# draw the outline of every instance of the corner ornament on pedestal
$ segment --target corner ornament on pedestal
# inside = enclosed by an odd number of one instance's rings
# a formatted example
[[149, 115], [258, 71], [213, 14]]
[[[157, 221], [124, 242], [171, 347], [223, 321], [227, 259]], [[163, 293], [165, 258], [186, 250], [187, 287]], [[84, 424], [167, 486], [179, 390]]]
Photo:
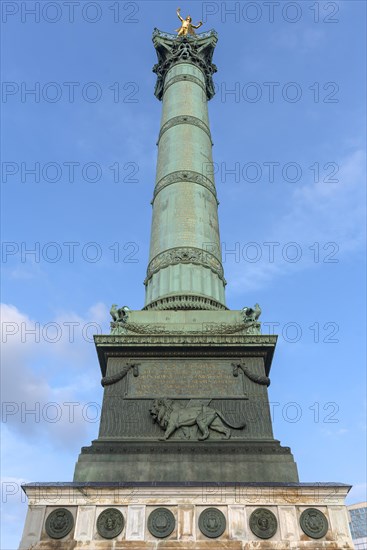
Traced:
[[257, 302], [253, 308], [249, 307], [243, 307], [241, 311], [243, 315], [243, 318], [245, 322], [257, 322], [262, 312], [261, 308]]
[[241, 362], [237, 363], [232, 363], [233, 371], [233, 377], [239, 377], [239, 371], [242, 371], [247, 378], [253, 382], [260, 385], [264, 385], [269, 387], [271, 382], [269, 377], [256, 374], [250, 371], [250, 369], [246, 366], [245, 362]]
[[113, 385], [122, 380], [128, 373], [132, 368], [134, 377], [138, 377], [139, 375], [139, 368], [140, 363], [127, 363], [125, 367], [119, 372], [115, 374], [110, 376], [106, 376], [102, 378], [101, 383], [102, 387]]
[[118, 509], [114, 508], [108, 508], [101, 513], [98, 518], [97, 523], [97, 531], [100, 536], [106, 539], [112, 539], [118, 536], [122, 531], [124, 527], [124, 518], [122, 514]]
[[129, 317], [130, 308], [128, 306], [124, 306], [120, 308], [118, 308], [117, 304], [112, 304], [110, 311], [110, 314], [113, 320], [111, 323], [111, 334], [125, 334], [124, 326], [127, 322]]
[[300, 525], [304, 533], [308, 536], [315, 539], [319, 539], [325, 536], [327, 532], [329, 527], [328, 522], [326, 516], [319, 510], [314, 508], [310, 508], [303, 511], [300, 517]]
[[257, 302], [253, 308], [249, 307], [245, 307], [241, 310], [243, 321], [248, 328], [248, 333], [255, 334], [261, 334], [261, 323], [259, 322], [259, 318], [262, 312], [261, 308]]
[[251, 514], [249, 522], [250, 528], [253, 534], [262, 539], [268, 539], [274, 536], [278, 528], [278, 524], [276, 516], [269, 510], [265, 508], [258, 508]]
[[45, 529], [48, 536], [53, 539], [61, 539], [65, 537], [70, 533], [74, 526], [74, 518], [71, 512], [64, 508], [59, 508], [50, 513], [46, 520]]

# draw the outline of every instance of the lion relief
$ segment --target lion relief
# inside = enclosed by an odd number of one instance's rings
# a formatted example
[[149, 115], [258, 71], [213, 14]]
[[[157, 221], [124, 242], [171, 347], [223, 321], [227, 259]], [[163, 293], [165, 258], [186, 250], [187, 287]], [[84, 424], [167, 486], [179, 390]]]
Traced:
[[230, 423], [221, 412], [197, 400], [191, 400], [185, 408], [175, 403], [172, 399], [162, 398], [164, 399], [155, 399], [150, 409], [150, 413], [154, 419], [165, 432], [164, 436], [158, 439], [167, 440], [177, 429], [194, 426], [197, 426], [201, 434], [197, 439], [204, 440], [208, 438], [210, 434], [209, 429], [224, 434], [224, 439], [229, 439], [231, 435], [230, 428], [237, 429], [244, 429], [245, 423], [236, 426]]

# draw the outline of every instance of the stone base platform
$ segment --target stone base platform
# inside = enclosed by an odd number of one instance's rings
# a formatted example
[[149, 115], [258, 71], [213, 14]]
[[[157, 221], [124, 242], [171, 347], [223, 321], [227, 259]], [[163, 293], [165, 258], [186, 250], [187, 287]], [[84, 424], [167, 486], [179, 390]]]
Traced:
[[96, 480], [106, 482], [130, 480], [153, 482], [185, 483], [195, 481], [216, 483], [219, 478], [222, 482], [255, 482], [260, 479], [264, 482], [299, 482], [297, 469], [290, 447], [282, 447], [278, 440], [260, 441], [199, 441], [189, 442], [185, 441], [145, 442], [122, 442], [110, 440], [95, 440], [90, 447], [83, 447], [75, 469], [74, 481], [81, 482]]
[[322, 550], [353, 549], [344, 500], [351, 486], [337, 483], [146, 483], [35, 483], [22, 486], [30, 501], [20, 550], [176, 550]]

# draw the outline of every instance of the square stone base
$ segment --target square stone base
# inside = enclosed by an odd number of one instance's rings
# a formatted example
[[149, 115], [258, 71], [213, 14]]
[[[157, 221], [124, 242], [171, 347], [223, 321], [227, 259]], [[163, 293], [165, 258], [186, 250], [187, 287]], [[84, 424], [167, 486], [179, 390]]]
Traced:
[[282, 447], [277, 440], [261, 441], [212, 441], [176, 442], [172, 441], [158, 442], [126, 442], [96, 440], [91, 447], [84, 447], [76, 465], [74, 477], [74, 482], [112, 482], [118, 480], [122, 482], [133, 480], [137, 482], [154, 482], [177, 483], [208, 482], [214, 483], [223, 482], [250, 483], [262, 482], [295, 483], [299, 481], [297, 467], [289, 447]]
[[[59, 483], [52, 484], [37, 483], [22, 486], [30, 501], [20, 550], [126, 550], [131, 549], [148, 550], [190, 550], [219, 549], [244, 550], [286, 550], [353, 549], [344, 500], [351, 486], [338, 483], [201, 483], [174, 484], [170, 483]], [[123, 529], [114, 539], [107, 539], [100, 535], [97, 529], [97, 519], [106, 508], [116, 508], [123, 516]], [[56, 539], [50, 537], [46, 529], [46, 521], [52, 512], [60, 508], [69, 510], [73, 518], [70, 522], [70, 531], [64, 538]], [[323, 513], [327, 522], [325, 535], [317, 539], [306, 534], [302, 529], [300, 519], [302, 513], [311, 507]], [[151, 533], [149, 517], [154, 510], [162, 506], [173, 513], [171, 534], [163, 539]], [[250, 526], [251, 515], [260, 508], [264, 508], [274, 514], [273, 527], [274, 534], [267, 539], [256, 536]], [[221, 512], [223, 534], [219, 536], [206, 536], [199, 525], [200, 514], [208, 508], [215, 508]], [[216, 528], [215, 520], [209, 518], [207, 526]]]

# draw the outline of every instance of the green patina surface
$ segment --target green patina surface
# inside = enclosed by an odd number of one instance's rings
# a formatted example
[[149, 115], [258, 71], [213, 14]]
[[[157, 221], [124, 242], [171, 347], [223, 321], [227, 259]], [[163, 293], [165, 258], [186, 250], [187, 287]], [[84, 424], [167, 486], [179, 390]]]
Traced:
[[215, 32], [193, 37], [178, 38], [155, 31], [153, 39], [159, 61], [154, 69], [157, 74], [156, 96], [163, 101], [161, 124], [158, 141], [158, 156], [153, 208], [149, 263], [146, 281], [146, 306], [158, 304], [160, 300], [175, 297], [175, 307], [188, 309], [194, 297], [200, 297], [210, 310], [225, 306], [223, 269], [221, 259], [217, 201], [213, 173], [212, 144], [209, 122], [207, 101], [213, 94], [212, 74], [216, 69], [212, 62], [212, 58], [217, 39]]
[[216, 193], [212, 167], [212, 147], [207, 102], [214, 94], [212, 76], [216, 69], [211, 60], [218, 37], [214, 31], [193, 37], [177, 38], [155, 30], [153, 41], [158, 55], [156, 96], [163, 102], [161, 126], [158, 139], [158, 161], [154, 195], [150, 253], [146, 281], [146, 300], [144, 311], [132, 311], [127, 307], [112, 306], [111, 335], [102, 335], [95, 338], [102, 374], [104, 393], [99, 435], [90, 447], [83, 448], [75, 470], [74, 481], [182, 482], [298, 482], [297, 468], [289, 448], [281, 446], [273, 435], [268, 396], [270, 369], [277, 337], [261, 335], [259, 318], [262, 310], [258, 304], [239, 311], [229, 311], [225, 305], [225, 282], [221, 256]]

